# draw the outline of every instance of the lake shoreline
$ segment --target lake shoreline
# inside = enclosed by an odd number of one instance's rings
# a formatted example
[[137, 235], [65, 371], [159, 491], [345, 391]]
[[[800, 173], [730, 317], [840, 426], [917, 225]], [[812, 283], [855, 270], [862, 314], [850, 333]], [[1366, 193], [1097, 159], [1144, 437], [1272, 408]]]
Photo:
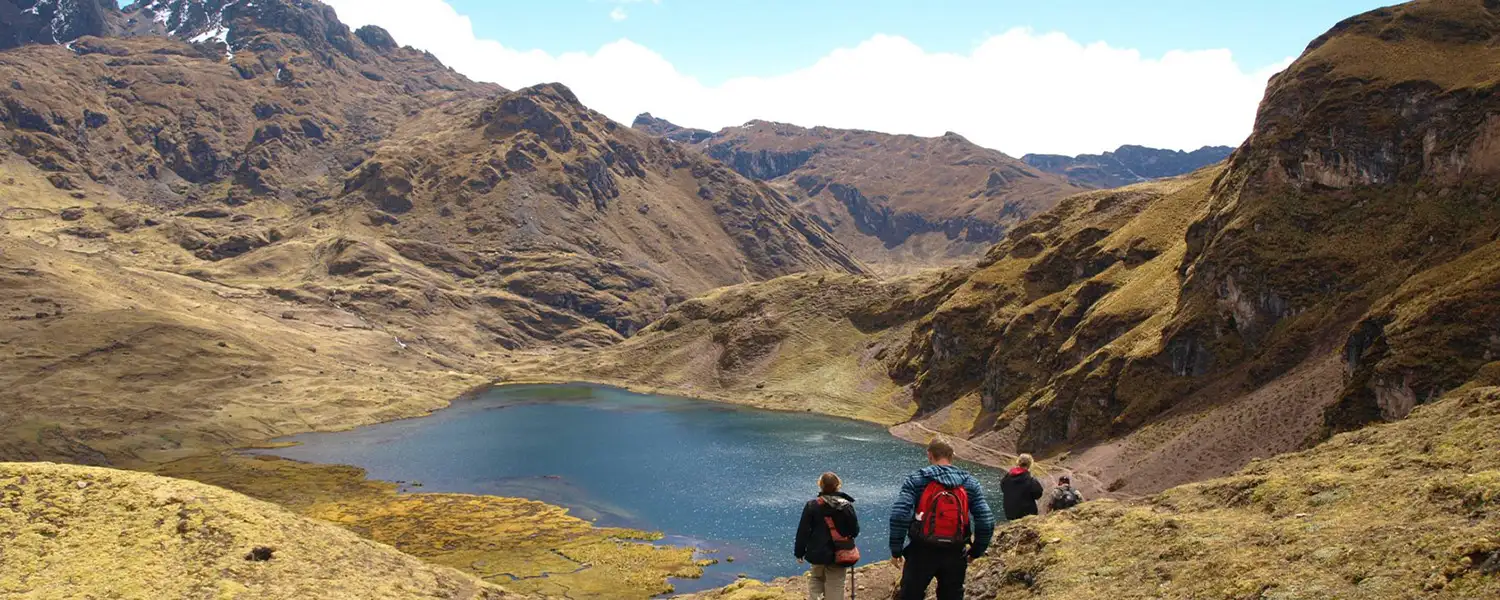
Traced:
[[[575, 384], [610, 388], [633, 393], [663, 396], [689, 401], [705, 402], [786, 414], [807, 414], [880, 426], [896, 438], [919, 445], [930, 439], [920, 430], [908, 427], [913, 421], [897, 422], [846, 414], [833, 414], [812, 409], [797, 410], [775, 401], [768, 402], [746, 395], [697, 389], [688, 395], [683, 390], [600, 377], [561, 378], [533, 375], [524, 377], [506, 378], [491, 377], [487, 382], [474, 384], [450, 399], [417, 414], [400, 414], [388, 419], [371, 422], [349, 422], [330, 427], [319, 427], [249, 442], [230, 449], [212, 451], [205, 455], [177, 456], [167, 460], [142, 460], [130, 468], [135, 470], [163, 473], [164, 467], [199, 456], [205, 459], [233, 455], [246, 460], [256, 460], [245, 451], [274, 449], [295, 442], [275, 441], [296, 435], [347, 432], [364, 427], [429, 418], [464, 402], [475, 400], [492, 391], [514, 386]], [[360, 467], [339, 463], [312, 462], [304, 464], [313, 469], [356, 469], [366, 485], [399, 487], [402, 482], [370, 477]], [[1005, 466], [982, 453], [970, 451], [969, 444], [955, 444], [962, 459], [1000, 469]], [[486, 494], [471, 494], [503, 501], [517, 500], [555, 508], [566, 513], [569, 509], [552, 503], [520, 497]], [[234, 482], [180, 473], [175, 476], [242, 491]], [[675, 589], [666, 595], [685, 593], [676, 590], [677, 585], [697, 577], [678, 575], [666, 576], [663, 581]], [[392, 505], [399, 498], [426, 494], [419, 489], [406, 489], [391, 496]], [[677, 548], [692, 550], [694, 546], [670, 544]], [[293, 508], [284, 502], [266, 497], [270, 501]], [[720, 555], [714, 562], [723, 561]]]
[[648, 394], [732, 405], [790, 414], [811, 414], [880, 425], [894, 436], [916, 445], [925, 445], [936, 435], [943, 435], [954, 443], [956, 458], [998, 469], [1010, 468], [1015, 457], [973, 443], [961, 437], [932, 431], [913, 419], [895, 423], [852, 415], [826, 413], [810, 409], [796, 410], [781, 405], [731, 393], [708, 393], [690, 396], [677, 389], [646, 385], [624, 380], [595, 377], [575, 377], [569, 378], [529, 375], [521, 378], [497, 380], [475, 393], [512, 386], [581, 384], [608, 387], [640, 394]]
[[[727, 552], [704, 557], [737, 558], [738, 566], [720, 565], [705, 576], [716, 587], [732, 583], [735, 570], [762, 579], [796, 575], [780, 538], [795, 525], [795, 515], [782, 515], [813, 496], [815, 474], [832, 469], [845, 475], [849, 490], [869, 508], [871, 522], [883, 521], [900, 483], [908, 473], [926, 464], [918, 447], [880, 423], [834, 415], [762, 408], [745, 403], [691, 397], [675, 393], [642, 393], [641, 387], [582, 381], [506, 380], [486, 388], [499, 395], [469, 394], [477, 403], [454, 400], [447, 413], [423, 425], [386, 423], [360, 431], [317, 434], [294, 440], [304, 443], [272, 455], [313, 464], [348, 464], [367, 470], [368, 478], [389, 482], [421, 480], [424, 487], [408, 491], [517, 497], [563, 508], [593, 523], [622, 525], [615, 515], [635, 519], [625, 527], [662, 532], [670, 538], [700, 539]], [[742, 482], [747, 493], [711, 503], [714, 509], [695, 517], [671, 508], [698, 496], [681, 497], [682, 491], [725, 477]], [[686, 475], [639, 493], [640, 470], [656, 474], [664, 461]], [[993, 487], [1003, 471], [973, 463], [968, 467]], [[609, 467], [591, 467], [597, 460], [574, 455], [599, 456]], [[467, 456], [492, 456], [486, 461], [455, 460]], [[708, 588], [675, 582], [689, 592]], [[701, 543], [673, 544], [688, 549], [706, 547]], [[529, 452], [550, 446], [556, 451]]]

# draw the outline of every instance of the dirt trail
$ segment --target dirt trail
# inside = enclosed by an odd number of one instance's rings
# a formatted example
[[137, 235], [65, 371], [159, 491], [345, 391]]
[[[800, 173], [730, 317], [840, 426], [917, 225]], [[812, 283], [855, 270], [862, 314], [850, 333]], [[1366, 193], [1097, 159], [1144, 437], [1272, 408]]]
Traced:
[[[1007, 453], [981, 445], [960, 437], [944, 434], [916, 421], [911, 421], [890, 428], [890, 432], [897, 437], [917, 443], [924, 443], [934, 436], [943, 435], [954, 445], [957, 455], [962, 459], [997, 468], [1006, 469], [1014, 465], [1017, 454]], [[1108, 492], [1106, 483], [1092, 475], [1053, 463], [1038, 461], [1036, 470], [1043, 473], [1067, 475], [1078, 490], [1088, 499], [1107, 498], [1122, 498], [1120, 494]]]

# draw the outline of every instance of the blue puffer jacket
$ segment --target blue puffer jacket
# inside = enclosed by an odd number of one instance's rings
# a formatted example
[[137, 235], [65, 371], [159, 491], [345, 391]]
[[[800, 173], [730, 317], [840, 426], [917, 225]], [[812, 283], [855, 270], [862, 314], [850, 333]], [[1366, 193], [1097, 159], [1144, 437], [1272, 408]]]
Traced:
[[901, 557], [906, 544], [906, 539], [914, 518], [915, 507], [928, 482], [937, 481], [949, 487], [963, 487], [966, 491], [969, 503], [971, 527], [973, 536], [969, 554], [974, 557], [982, 556], [988, 548], [992, 540], [995, 524], [995, 517], [985, 497], [982, 487], [972, 475], [952, 465], [930, 465], [909, 476], [903, 485], [891, 512], [889, 543], [893, 557]]

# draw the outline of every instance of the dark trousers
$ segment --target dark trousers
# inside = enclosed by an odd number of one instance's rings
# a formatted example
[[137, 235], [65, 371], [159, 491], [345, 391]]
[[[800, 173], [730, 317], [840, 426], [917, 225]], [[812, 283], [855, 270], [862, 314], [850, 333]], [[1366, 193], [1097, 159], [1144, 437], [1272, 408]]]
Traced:
[[936, 600], [962, 600], [965, 579], [968, 562], [964, 548], [950, 549], [927, 548], [917, 545], [907, 546], [903, 553], [905, 562], [900, 581], [901, 600], [924, 600], [927, 589], [933, 580], [937, 580]]

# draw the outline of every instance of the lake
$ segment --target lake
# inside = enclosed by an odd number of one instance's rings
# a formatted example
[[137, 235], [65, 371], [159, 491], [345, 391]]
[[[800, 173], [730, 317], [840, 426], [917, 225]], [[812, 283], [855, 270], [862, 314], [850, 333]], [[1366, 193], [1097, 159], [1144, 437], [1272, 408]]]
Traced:
[[[602, 525], [662, 531], [669, 542], [716, 551], [721, 564], [709, 568], [701, 580], [676, 582], [680, 592], [726, 585], [740, 572], [761, 580], [802, 573], [792, 555], [793, 538], [803, 503], [815, 496], [817, 476], [830, 469], [843, 477], [844, 491], [854, 496], [863, 531], [859, 541], [867, 562], [886, 559], [889, 509], [906, 474], [926, 464], [924, 450], [871, 424], [810, 414], [765, 411], [719, 403], [634, 393], [608, 387], [568, 384], [499, 387], [426, 417], [385, 423], [342, 432], [304, 434], [286, 439], [299, 445], [258, 452], [309, 462], [362, 466], [375, 479], [422, 483], [418, 491], [484, 494], [532, 499], [566, 507], [575, 515]], [[964, 463], [982, 481], [997, 511], [999, 471]]]

